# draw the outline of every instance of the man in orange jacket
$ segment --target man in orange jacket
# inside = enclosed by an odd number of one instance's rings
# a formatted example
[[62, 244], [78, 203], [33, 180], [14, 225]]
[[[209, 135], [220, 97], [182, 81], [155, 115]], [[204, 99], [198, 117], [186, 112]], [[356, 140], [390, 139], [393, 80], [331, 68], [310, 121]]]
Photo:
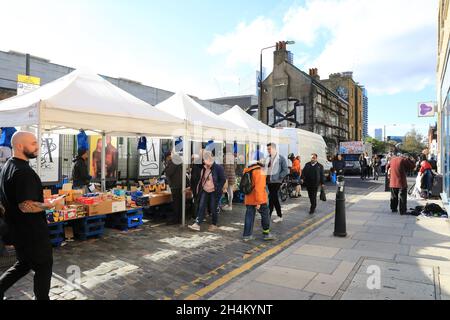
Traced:
[[248, 168], [244, 169], [244, 174], [251, 172], [251, 178], [253, 189], [250, 194], [245, 195], [245, 200], [244, 202], [247, 207], [245, 222], [243, 240], [246, 242], [254, 239], [252, 236], [256, 210], [261, 214], [261, 220], [263, 232], [263, 239], [266, 241], [273, 240], [273, 237], [270, 232], [270, 215], [268, 205], [268, 196], [266, 184], [266, 175], [261, 164], [255, 161], [251, 161]]

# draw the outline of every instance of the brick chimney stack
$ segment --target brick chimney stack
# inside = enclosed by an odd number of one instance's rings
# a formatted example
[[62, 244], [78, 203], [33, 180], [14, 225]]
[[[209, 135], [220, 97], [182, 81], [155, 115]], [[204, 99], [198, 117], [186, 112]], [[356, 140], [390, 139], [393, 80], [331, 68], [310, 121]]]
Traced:
[[318, 69], [316, 68], [311, 68], [313, 69], [309, 69], [309, 75], [316, 80], [320, 80], [320, 77], [318, 73]]
[[276, 50], [274, 53], [274, 66], [279, 65], [284, 62], [286, 61], [289, 62], [289, 53], [287, 50], [287, 46], [286, 41], [281, 41], [276, 43]]

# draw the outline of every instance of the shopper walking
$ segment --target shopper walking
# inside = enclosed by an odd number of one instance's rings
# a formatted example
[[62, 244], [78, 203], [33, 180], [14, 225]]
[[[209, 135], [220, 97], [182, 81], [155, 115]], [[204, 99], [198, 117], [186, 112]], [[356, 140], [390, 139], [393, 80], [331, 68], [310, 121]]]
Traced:
[[364, 154], [361, 154], [359, 159], [359, 163], [361, 168], [361, 179], [364, 180], [366, 179], [367, 174], [367, 170], [368, 164], [367, 159], [366, 159]]
[[12, 138], [13, 156], [5, 165], [0, 174], [0, 202], [5, 206], [6, 212], [5, 218], [13, 244], [16, 250], [17, 262], [0, 277], [0, 300], [3, 300], [5, 292], [33, 269], [34, 273], [34, 292], [36, 300], [49, 300], [49, 294], [52, 272], [53, 259], [52, 250], [45, 211], [54, 207], [54, 203], [61, 199], [56, 199], [48, 205], [44, 204], [42, 183], [39, 177], [29, 165], [29, 160], [37, 158], [39, 145], [34, 134], [26, 132], [16, 132]]
[[228, 201], [228, 205], [224, 206], [223, 209], [225, 211], [232, 211], [234, 190], [236, 183], [236, 163], [234, 154], [230, 153], [226, 153], [224, 157], [224, 169], [226, 180], [227, 180], [226, 185], [226, 190]]
[[197, 187], [197, 196], [199, 200], [196, 221], [193, 225], [189, 226], [190, 229], [196, 231], [200, 231], [200, 226], [203, 222], [206, 210], [208, 205], [212, 216], [212, 223], [209, 228], [208, 231], [212, 232], [217, 230], [218, 218], [218, 200], [222, 194], [222, 190], [225, 183], [225, 176], [223, 168], [220, 165], [216, 164], [212, 155], [208, 150], [203, 153], [204, 166], [201, 172], [201, 177]]
[[373, 162], [374, 180], [379, 180], [379, 177], [381, 173], [381, 161], [379, 157], [374, 155]]
[[301, 182], [307, 188], [311, 206], [309, 214], [314, 214], [317, 206], [317, 194], [319, 190], [319, 187], [324, 188], [324, 169], [322, 165], [318, 162], [318, 158], [317, 154], [311, 154], [311, 161], [306, 164], [302, 172]]
[[257, 210], [261, 215], [261, 222], [263, 233], [263, 239], [266, 241], [273, 240], [273, 237], [270, 232], [270, 215], [268, 205], [267, 206], [268, 200], [266, 181], [266, 176], [263, 170], [263, 165], [256, 161], [251, 161], [249, 167], [244, 170], [244, 177], [247, 173], [251, 178], [251, 184], [253, 188], [251, 193], [245, 195], [246, 214], [245, 219], [243, 239], [245, 242], [248, 241], [253, 240], [253, 229], [256, 212]]
[[423, 195], [425, 199], [429, 198], [432, 192], [433, 180], [433, 173], [431, 164], [428, 161], [425, 156], [426, 155], [422, 155], [420, 161], [420, 167], [419, 172], [422, 176], [422, 180], [421, 189], [425, 191]]
[[168, 180], [168, 181], [172, 195], [172, 214], [168, 217], [167, 221], [167, 225], [173, 225], [180, 224], [182, 219], [182, 161], [181, 157], [177, 154], [173, 152], [167, 152], [165, 155], [165, 168], [164, 173]]
[[300, 156], [295, 157], [294, 154], [290, 154], [287, 158], [291, 161], [290, 174], [293, 181], [292, 183], [296, 183], [295, 190], [294, 192], [293, 190], [293, 196], [299, 198], [297, 197], [301, 197], [301, 186], [300, 182], [301, 172], [301, 167]]
[[276, 143], [270, 143], [267, 145], [268, 157], [266, 160], [265, 166], [267, 177], [267, 183], [269, 191], [269, 204], [270, 216], [272, 216], [273, 211], [275, 207], [277, 213], [277, 217], [272, 221], [275, 223], [283, 222], [283, 218], [279, 198], [279, 191], [284, 178], [289, 174], [289, 170], [287, 164], [287, 160], [282, 156], [278, 153]]
[[89, 174], [89, 170], [87, 162], [88, 156], [88, 150], [84, 149], [79, 149], [77, 157], [73, 161], [74, 165], [72, 171], [73, 188], [83, 190], [86, 194], [88, 191], [88, 187], [92, 178]]
[[333, 169], [337, 176], [343, 176], [345, 173], [345, 166], [346, 164], [344, 160], [343, 159], [342, 155], [337, 155], [335, 159], [332, 164], [333, 164]]
[[397, 156], [392, 158], [391, 158], [386, 168], [388, 177], [390, 182], [391, 194], [391, 209], [393, 213], [398, 212], [398, 208], [400, 204], [400, 214], [402, 215], [406, 214], [407, 210], [407, 172], [412, 169], [413, 169], [415, 165], [412, 158], [408, 158], [404, 156]]

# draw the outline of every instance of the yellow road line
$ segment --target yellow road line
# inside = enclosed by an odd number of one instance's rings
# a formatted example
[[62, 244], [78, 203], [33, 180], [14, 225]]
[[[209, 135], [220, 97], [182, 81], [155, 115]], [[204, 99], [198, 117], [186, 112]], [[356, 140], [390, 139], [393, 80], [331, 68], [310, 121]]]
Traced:
[[187, 297], [186, 300], [196, 300], [201, 298], [207, 294], [223, 285], [245, 272], [248, 271], [255, 266], [260, 263], [284, 249], [303, 236], [307, 232], [323, 222], [331, 218], [334, 214], [334, 212], [327, 215], [288, 239], [251, 260], [240, 267], [235, 269], [209, 285], [205, 287], [193, 294]]

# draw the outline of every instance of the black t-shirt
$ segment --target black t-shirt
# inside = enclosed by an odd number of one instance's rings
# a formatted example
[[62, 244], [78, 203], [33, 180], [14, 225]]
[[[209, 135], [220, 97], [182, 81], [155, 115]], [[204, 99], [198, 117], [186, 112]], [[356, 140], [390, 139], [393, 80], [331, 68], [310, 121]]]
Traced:
[[5, 220], [11, 230], [14, 243], [18, 246], [27, 250], [29, 254], [36, 253], [42, 255], [49, 252], [49, 244], [51, 250], [47, 220], [44, 211], [40, 213], [23, 213], [19, 208], [19, 204], [28, 200], [44, 203], [42, 183], [39, 177], [26, 161], [15, 158], [11, 158], [7, 162], [0, 173], [0, 199], [6, 210]]

